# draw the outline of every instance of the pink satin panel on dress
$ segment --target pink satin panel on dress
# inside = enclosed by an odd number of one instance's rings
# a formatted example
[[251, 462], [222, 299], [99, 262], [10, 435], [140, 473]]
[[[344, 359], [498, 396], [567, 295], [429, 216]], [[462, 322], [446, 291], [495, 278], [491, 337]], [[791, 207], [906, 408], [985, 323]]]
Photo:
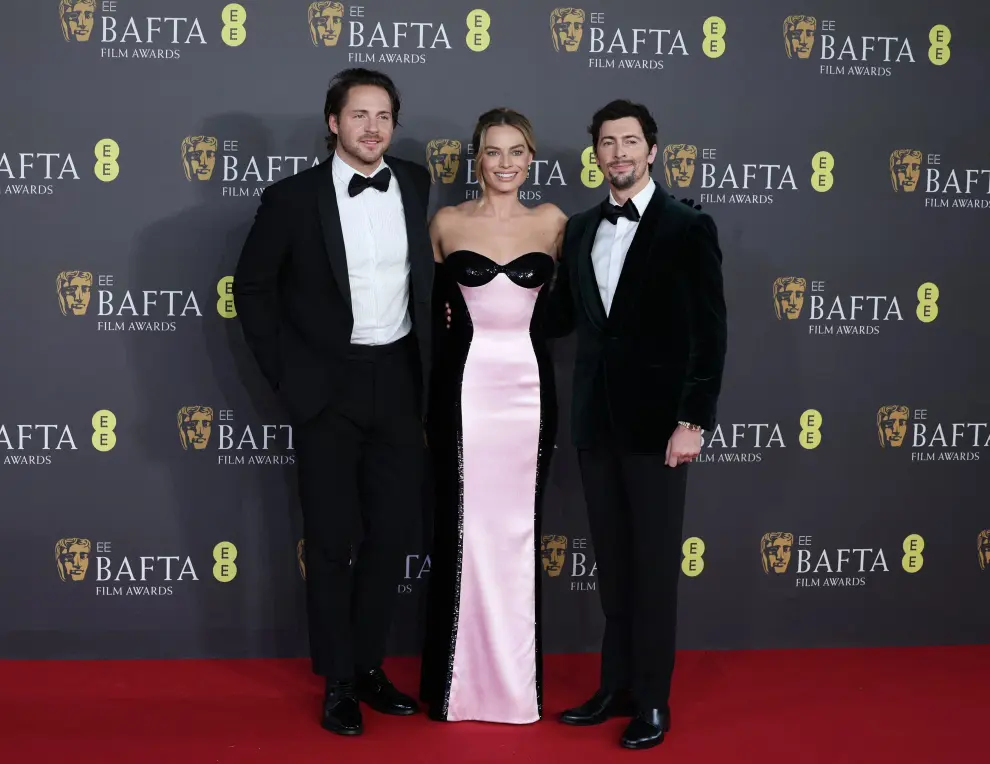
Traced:
[[518, 723], [536, 722], [539, 718], [535, 679], [535, 558], [534, 499], [540, 427], [540, 376], [530, 334], [530, 324], [540, 288], [526, 289], [515, 284], [502, 272], [479, 288], [460, 285], [473, 325], [473, 335], [464, 369], [461, 399], [463, 438], [463, 552], [460, 583], [460, 606], [447, 719]]

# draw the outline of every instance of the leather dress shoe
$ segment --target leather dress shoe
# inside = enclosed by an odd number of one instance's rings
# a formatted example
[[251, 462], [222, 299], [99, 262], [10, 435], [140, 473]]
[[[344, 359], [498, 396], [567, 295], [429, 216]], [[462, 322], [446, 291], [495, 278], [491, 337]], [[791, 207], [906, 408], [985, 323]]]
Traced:
[[412, 715], [418, 712], [419, 708], [416, 702], [413, 698], [398, 691], [388, 679], [383, 670], [379, 668], [366, 673], [359, 674], [356, 683], [356, 690], [357, 698], [378, 712], [388, 714], [401, 716]]
[[325, 694], [321, 726], [332, 732], [343, 735], [360, 735], [363, 731], [363, 722], [359, 705], [355, 692], [354, 685], [348, 682], [339, 682], [328, 686]]
[[635, 712], [631, 696], [627, 691], [621, 691], [615, 693], [600, 689], [590, 699], [580, 706], [564, 711], [559, 719], [563, 723], [576, 726], [588, 726], [600, 724], [615, 716], [632, 716]]
[[627, 727], [621, 739], [621, 745], [626, 748], [639, 750], [651, 748], [662, 743], [666, 732], [670, 730], [670, 711], [656, 708], [650, 709], [641, 709]]

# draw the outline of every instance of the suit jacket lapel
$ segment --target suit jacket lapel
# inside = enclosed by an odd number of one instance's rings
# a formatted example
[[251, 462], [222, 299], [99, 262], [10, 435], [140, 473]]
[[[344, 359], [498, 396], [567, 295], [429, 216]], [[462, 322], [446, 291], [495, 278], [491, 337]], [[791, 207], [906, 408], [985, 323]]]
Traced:
[[352, 308], [346, 252], [334, 184], [331, 155], [322, 165], [324, 169], [323, 177], [318, 186], [318, 207], [326, 250], [334, 278], [349, 309]]
[[663, 255], [662, 251], [656, 251], [655, 243], [663, 229], [662, 220], [664, 207], [668, 204], [667, 195], [658, 184], [643, 214], [626, 255], [613, 297], [608, 319], [609, 325], [618, 325], [626, 314], [633, 310], [648, 271], [652, 267], [654, 258]]
[[392, 170], [394, 178], [398, 183], [402, 200], [409, 257], [411, 288], [414, 302], [428, 301], [430, 297], [433, 272], [432, 246], [426, 224], [426, 202], [418, 198], [415, 192], [413, 181], [399, 161], [391, 161], [389, 156], [384, 157]]
[[581, 294], [583, 304], [590, 321], [599, 329], [603, 329], [606, 322], [606, 315], [595, 273], [592, 258], [592, 251], [600, 220], [597, 207], [588, 213], [588, 219], [581, 237], [577, 258], [577, 273], [579, 293]]

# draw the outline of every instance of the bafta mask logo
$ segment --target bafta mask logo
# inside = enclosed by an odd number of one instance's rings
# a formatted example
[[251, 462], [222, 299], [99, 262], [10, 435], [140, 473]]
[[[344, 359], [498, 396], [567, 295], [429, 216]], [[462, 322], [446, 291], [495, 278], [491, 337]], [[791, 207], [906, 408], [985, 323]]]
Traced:
[[64, 40], [72, 42], [89, 42], [95, 24], [96, 10], [96, 0], [59, 0], [59, 12], [61, 28]]
[[93, 273], [85, 271], [74, 270], [60, 272], [57, 277], [57, 292], [61, 313], [65, 316], [71, 315], [76, 316], [85, 315], [90, 304], [93, 281]]
[[459, 140], [441, 138], [432, 140], [427, 145], [427, 161], [432, 183], [440, 182], [444, 184], [454, 183], [459, 167], [462, 145]]
[[301, 576], [304, 581], [306, 580], [306, 568], [305, 545], [305, 539], [301, 539], [297, 542], [296, 549], [296, 555], [298, 567]]
[[84, 580], [89, 566], [89, 558], [92, 547], [90, 540], [79, 538], [63, 538], [56, 543], [56, 560], [59, 575], [62, 581], [79, 582]]
[[567, 537], [559, 535], [542, 535], [541, 540], [541, 557], [544, 570], [551, 577], [559, 577], [566, 563]]
[[761, 542], [761, 553], [763, 568], [765, 573], [783, 574], [787, 571], [791, 557], [794, 537], [792, 533], [786, 532], [771, 532], [763, 535]]
[[581, 8], [555, 8], [550, 15], [552, 38], [555, 51], [575, 52], [579, 49], [582, 39], [585, 20], [585, 12]]
[[197, 180], [204, 181], [210, 180], [216, 165], [218, 141], [216, 137], [202, 136], [188, 136], [181, 142], [181, 154], [184, 172], [187, 181]]
[[320, 0], [309, 4], [308, 15], [309, 28], [312, 44], [317, 47], [332, 47], [337, 45], [340, 38], [345, 10], [342, 3], [331, 0]]
[[979, 533], [977, 543], [979, 558], [979, 563], [981, 570], [986, 570], [990, 565], [990, 530], [984, 530]]
[[877, 415], [877, 423], [878, 437], [882, 448], [890, 447], [897, 448], [903, 445], [907, 432], [907, 424], [910, 417], [908, 407], [900, 405], [886, 405], [879, 408]]
[[665, 146], [662, 158], [665, 178], [669, 189], [690, 187], [694, 175], [698, 151], [696, 146], [687, 144], [674, 144]]
[[889, 161], [890, 178], [895, 193], [899, 192], [910, 193], [917, 189], [919, 180], [922, 161], [922, 152], [918, 150], [906, 149], [898, 149], [891, 153]]
[[214, 413], [212, 407], [200, 406], [187, 406], [180, 409], [177, 416], [177, 420], [180, 440], [183, 450], [204, 450], [207, 446], [211, 436]]
[[793, 320], [799, 317], [803, 308], [806, 290], [806, 279], [799, 277], [782, 277], [775, 279], [773, 285], [774, 307], [777, 320]]
[[793, 15], [786, 18], [783, 23], [783, 31], [785, 46], [785, 51], [788, 58], [809, 59], [814, 46], [817, 27], [817, 22], [814, 17], [802, 15]]

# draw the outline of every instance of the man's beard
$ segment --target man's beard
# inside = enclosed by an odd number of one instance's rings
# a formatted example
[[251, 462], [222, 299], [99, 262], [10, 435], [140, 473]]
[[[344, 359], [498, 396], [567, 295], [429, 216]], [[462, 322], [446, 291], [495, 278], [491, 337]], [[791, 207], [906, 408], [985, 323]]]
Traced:
[[609, 179], [612, 186], [620, 190], [624, 190], [633, 186], [639, 179], [635, 166], [630, 172], [621, 175], [610, 173]]
[[374, 161], [382, 156], [387, 148], [387, 142], [379, 136], [362, 135], [357, 137], [352, 141], [341, 141], [345, 150], [354, 157], [366, 162], [366, 152], [368, 149], [362, 145], [361, 141], [370, 138], [378, 140], [375, 150], [375, 158], [369, 161]]

